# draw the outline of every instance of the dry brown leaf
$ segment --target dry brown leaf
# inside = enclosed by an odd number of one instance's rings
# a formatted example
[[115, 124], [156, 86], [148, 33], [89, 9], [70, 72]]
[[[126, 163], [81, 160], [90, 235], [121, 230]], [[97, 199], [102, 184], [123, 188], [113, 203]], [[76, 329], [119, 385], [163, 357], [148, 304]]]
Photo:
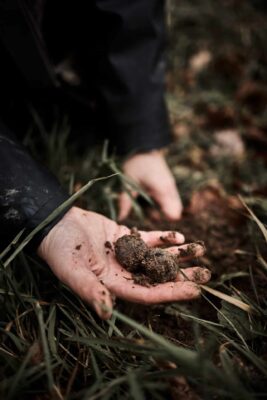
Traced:
[[177, 139], [179, 139], [188, 136], [190, 132], [189, 126], [183, 123], [175, 123], [173, 127], [173, 136]]
[[225, 156], [230, 156], [238, 158], [242, 158], [245, 153], [245, 148], [244, 143], [241, 137], [239, 132], [236, 130], [224, 130], [218, 131], [214, 133], [215, 144], [211, 146], [210, 152], [212, 156], [216, 157]]
[[203, 71], [210, 63], [212, 59], [212, 54], [207, 50], [201, 50], [193, 55], [190, 59], [189, 62], [189, 67], [194, 74], [197, 74]]

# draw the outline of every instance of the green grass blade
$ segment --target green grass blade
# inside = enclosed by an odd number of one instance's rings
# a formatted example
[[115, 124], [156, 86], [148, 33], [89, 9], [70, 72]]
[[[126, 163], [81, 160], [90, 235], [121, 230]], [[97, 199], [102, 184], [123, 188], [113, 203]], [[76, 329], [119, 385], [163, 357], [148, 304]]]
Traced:
[[145, 397], [140, 385], [139, 386], [138, 381], [136, 375], [133, 371], [130, 371], [128, 374], [128, 380], [131, 396], [134, 400], [145, 400]]
[[2, 260], [5, 256], [5, 255], [9, 253], [9, 252], [16, 243], [17, 245], [17, 241], [18, 242], [20, 238], [23, 234], [25, 230], [26, 229], [22, 229], [15, 237], [11, 242], [0, 254], [0, 260]]
[[57, 349], [55, 333], [56, 312], [56, 307], [57, 306], [53, 305], [50, 310], [49, 320], [48, 329], [48, 341], [49, 345], [52, 355], [56, 355], [57, 353]]
[[39, 325], [40, 332], [43, 350], [44, 356], [44, 361], [46, 366], [46, 370], [48, 382], [48, 387], [51, 392], [54, 386], [54, 380], [52, 370], [51, 359], [49, 350], [48, 343], [45, 330], [45, 326], [43, 316], [43, 312], [39, 302], [37, 302], [35, 308]]
[[243, 400], [252, 400], [253, 398], [250, 393], [248, 393], [246, 389], [243, 386], [235, 371], [235, 368], [231, 359], [230, 358], [226, 349], [223, 349], [220, 353], [220, 358], [222, 365], [223, 368], [228, 378], [228, 382], [231, 382], [231, 387], [235, 387], [235, 394], [236, 398], [239, 398]]
[[12, 379], [12, 385], [10, 385], [10, 389], [7, 396], [7, 399], [13, 399], [16, 394], [16, 393], [19, 389], [19, 385], [21, 381], [22, 383], [22, 385], [25, 380], [24, 374], [25, 372], [26, 367], [28, 364], [32, 356], [33, 350], [32, 346], [27, 353], [16, 374]]
[[251, 209], [250, 209], [242, 198], [243, 197], [239, 196], [240, 200], [241, 201], [243, 205], [249, 213], [254, 221], [258, 226], [264, 237], [267, 244], [267, 230], [264, 225], [257, 217]]
[[200, 364], [199, 354], [196, 352], [191, 350], [176, 346], [168, 341], [163, 336], [159, 335], [154, 332], [150, 331], [149, 329], [128, 317], [122, 314], [119, 311], [115, 310], [113, 312], [117, 318], [138, 331], [153, 342], [158, 345], [166, 352], [166, 356], [173, 360], [177, 362], [186, 370], [193, 374], [199, 377], [200, 371], [205, 372], [205, 373], [210, 372], [212, 376], [216, 379], [220, 380], [221, 378], [220, 372], [214, 367], [213, 363], [209, 360], [202, 360]]

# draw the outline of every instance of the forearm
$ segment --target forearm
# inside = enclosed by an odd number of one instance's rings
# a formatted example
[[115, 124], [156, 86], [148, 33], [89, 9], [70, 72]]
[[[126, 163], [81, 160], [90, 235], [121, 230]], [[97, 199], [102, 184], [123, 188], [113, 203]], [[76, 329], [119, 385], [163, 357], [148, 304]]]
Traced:
[[[24, 227], [26, 235], [37, 226], [56, 208], [68, 197], [67, 193], [61, 188], [58, 182], [45, 168], [41, 166], [31, 157], [27, 151], [16, 139], [5, 125], [0, 120], [0, 222], [1, 226], [0, 235], [0, 249], [3, 249]], [[42, 239], [54, 225], [56, 221], [39, 233], [33, 240], [31, 244], [33, 248], [39, 245]]]

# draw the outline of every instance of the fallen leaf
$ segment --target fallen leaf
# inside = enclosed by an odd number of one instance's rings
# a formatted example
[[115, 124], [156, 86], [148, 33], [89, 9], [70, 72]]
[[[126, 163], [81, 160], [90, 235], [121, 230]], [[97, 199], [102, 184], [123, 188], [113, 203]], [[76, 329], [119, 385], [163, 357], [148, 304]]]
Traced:
[[188, 136], [190, 132], [189, 126], [183, 123], [175, 123], [173, 127], [173, 136], [177, 139], [183, 138]]
[[240, 159], [244, 157], [245, 153], [245, 146], [243, 141], [241, 138], [240, 133], [236, 130], [232, 130], [224, 130], [218, 131], [214, 133], [215, 144], [211, 145], [210, 152], [213, 157], [230, 156]]
[[201, 50], [192, 56], [189, 61], [189, 67], [194, 74], [198, 74], [204, 70], [210, 63], [212, 59], [212, 54], [207, 50]]

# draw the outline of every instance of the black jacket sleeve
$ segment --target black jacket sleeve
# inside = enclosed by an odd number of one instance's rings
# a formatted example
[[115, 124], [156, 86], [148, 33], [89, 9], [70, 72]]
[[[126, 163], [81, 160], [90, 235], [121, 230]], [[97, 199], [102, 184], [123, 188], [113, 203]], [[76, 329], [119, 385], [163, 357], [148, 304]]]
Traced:
[[97, 19], [95, 40], [98, 52], [96, 61], [98, 65], [97, 72], [97, 80], [98, 88], [106, 109], [108, 131], [112, 136], [120, 153], [140, 151], [147, 151], [167, 145], [170, 141], [170, 134], [168, 120], [164, 98], [164, 82], [165, 68], [164, 51], [165, 39], [164, 0], [136, 0], [132, 1], [118, 0], [96, 0]]
[[[103, 130], [116, 146], [119, 153], [123, 154], [139, 151], [147, 151], [164, 146], [170, 142], [170, 135], [164, 95], [164, 77], [165, 71], [164, 48], [165, 43], [164, 0], [94, 0], [89, 2], [82, 0], [76, 2], [45, 0], [45, 8], [48, 12], [47, 25], [51, 25], [50, 18], [56, 15], [55, 29], [51, 34], [52, 42], [58, 42], [58, 35], [64, 38], [58, 45], [65, 45], [74, 40], [74, 48], [69, 50], [76, 52], [80, 48], [89, 68], [94, 63], [93, 74], [88, 73], [88, 80], [92, 81], [100, 101], [100, 119], [104, 121]], [[0, 0], [0, 33], [3, 37], [3, 42], [27, 84], [34, 89], [53, 86], [55, 82], [53, 71], [48, 55], [51, 49], [47, 40], [42, 40], [41, 27], [33, 13], [33, 4], [38, 3], [24, 0]], [[61, 21], [67, 18], [65, 29]], [[59, 14], [55, 13], [55, 8], [58, 3]], [[56, 45], [55, 53], [61, 52]], [[46, 55], [45, 42], [48, 50]]]
[[[41, 166], [29, 155], [27, 151], [16, 139], [5, 125], [0, 120], [0, 227], [0, 250], [3, 250], [22, 229], [26, 227], [24, 235], [25, 235], [35, 228], [40, 223], [56, 208], [64, 201], [68, 198], [68, 194], [61, 188], [58, 182], [45, 168]], [[62, 216], [62, 215], [34, 237], [29, 247], [31, 251], [36, 248], [43, 238]]]

